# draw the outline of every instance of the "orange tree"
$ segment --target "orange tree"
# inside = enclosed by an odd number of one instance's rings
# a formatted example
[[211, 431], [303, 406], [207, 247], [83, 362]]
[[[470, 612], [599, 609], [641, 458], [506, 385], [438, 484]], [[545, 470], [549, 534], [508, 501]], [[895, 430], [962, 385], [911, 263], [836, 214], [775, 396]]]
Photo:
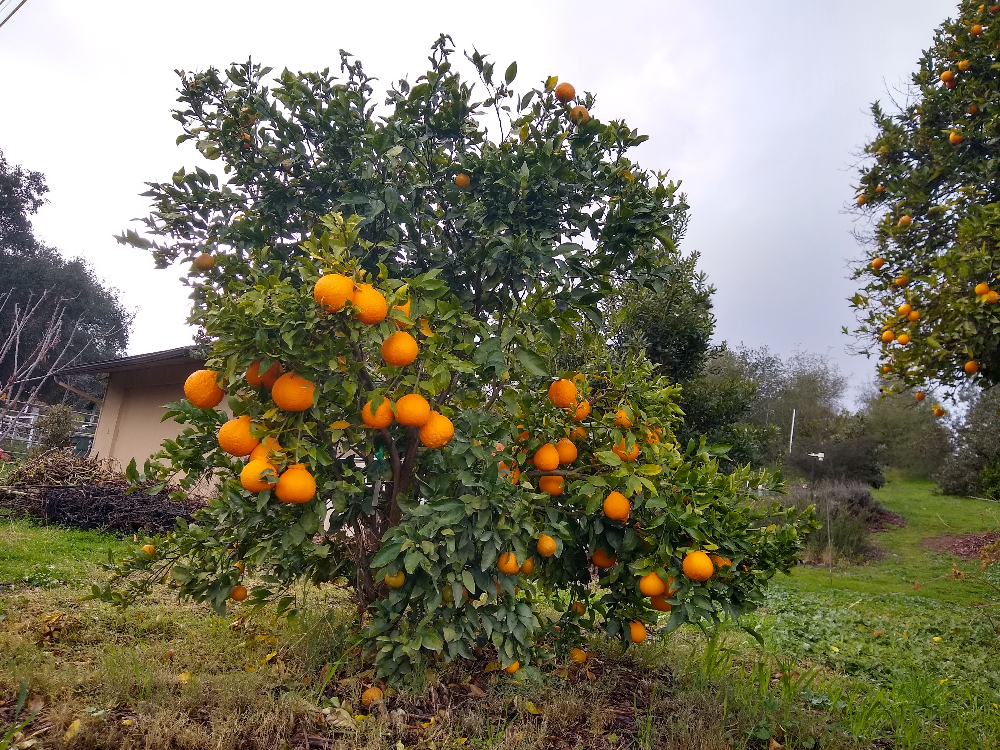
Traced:
[[997, 110], [1000, 94], [996, 68], [1000, 33], [1000, 5], [962, 2], [956, 19], [944, 22], [921, 59], [905, 103], [886, 113], [877, 102], [872, 109], [878, 134], [866, 147], [855, 209], [873, 221], [873, 251], [854, 271], [864, 286], [852, 300], [860, 321], [856, 331], [868, 352], [878, 353], [881, 373], [906, 387], [936, 382], [950, 388], [974, 376], [990, 386], [1000, 380], [1000, 293], [997, 281], [1000, 270], [1000, 181], [992, 151], [1000, 130]]
[[[640, 355], [615, 368], [601, 347], [575, 372], [550, 372], [560, 346], [601, 320], [601, 301], [623, 278], [654, 285], [675, 251], [673, 235], [686, 210], [674, 183], [639, 168], [626, 154], [645, 139], [621, 122], [603, 123], [588, 112], [595, 100], [552, 78], [523, 95], [513, 94], [514, 63], [498, 81], [491, 62], [477, 53], [469, 57], [487, 97], [480, 103], [453, 68], [448, 38], [433, 47], [430, 70], [412, 86], [402, 81], [388, 93], [386, 111], [376, 117], [370, 82], [359, 64], [343, 56], [344, 78], [284, 72], [272, 91], [262, 85], [267, 70], [248, 66], [184, 76], [177, 120], [207, 158], [222, 161], [227, 180], [200, 168], [151, 187], [155, 207], [143, 236], [129, 231], [121, 240], [151, 250], [160, 263], [192, 259], [193, 321], [203, 328], [209, 369], [193, 374], [169, 415], [189, 426], [132, 478], [212, 489], [212, 501], [193, 520], [123, 565], [138, 590], [171, 578], [181, 593], [224, 610], [229, 599], [294, 610], [293, 583], [348, 578], [365, 619], [364, 640], [376, 655], [380, 676], [398, 681], [428, 657], [452, 659], [491, 647], [508, 672], [542, 658], [541, 638], [559, 632], [559, 650], [579, 642], [584, 626], [638, 642], [662, 611], [671, 612], [666, 627], [737, 616], [760, 602], [767, 579], [792, 565], [812, 518], [757, 499], [776, 479], [747, 469], [724, 475], [704, 441], [680, 447], [674, 438], [678, 392]], [[554, 602], [563, 620], [558, 631], [538, 617], [541, 602]], [[110, 585], [97, 594], [125, 601], [129, 595]], [[241, 584], [251, 570], [257, 585]]]

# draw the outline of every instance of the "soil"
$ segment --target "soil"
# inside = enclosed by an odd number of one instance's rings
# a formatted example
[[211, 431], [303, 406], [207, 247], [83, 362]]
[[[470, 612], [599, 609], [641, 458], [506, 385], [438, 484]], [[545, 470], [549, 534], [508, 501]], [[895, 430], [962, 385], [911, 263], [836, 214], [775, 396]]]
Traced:
[[882, 532], [906, 526], [906, 517], [888, 510], [881, 510], [876, 513], [875, 518], [869, 522], [868, 527], [871, 532]]
[[963, 559], [977, 559], [981, 557], [982, 551], [985, 547], [1000, 541], [1000, 532], [973, 532], [959, 535], [942, 535], [921, 540], [923, 545], [933, 550], [950, 554]]

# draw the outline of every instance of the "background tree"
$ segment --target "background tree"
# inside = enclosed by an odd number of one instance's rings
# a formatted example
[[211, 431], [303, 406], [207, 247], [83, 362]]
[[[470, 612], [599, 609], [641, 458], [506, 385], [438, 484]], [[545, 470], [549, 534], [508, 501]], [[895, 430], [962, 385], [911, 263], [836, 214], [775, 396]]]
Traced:
[[986, 390], [975, 389], [963, 394], [967, 404], [963, 418], [955, 430], [954, 449], [947, 457], [936, 476], [939, 485], [945, 494], [971, 496], [986, 496], [1000, 500], [1000, 415], [1000, 390], [994, 387]]
[[865, 433], [874, 438], [882, 447], [882, 461], [885, 466], [902, 471], [908, 475], [930, 477], [939, 470], [952, 451], [951, 434], [944, 422], [934, 417], [931, 408], [933, 398], [916, 401], [911, 392], [888, 395], [878, 393], [877, 386], [865, 399], [859, 413]]
[[45, 202], [44, 195], [49, 192], [43, 175], [9, 163], [0, 150], [0, 256], [10, 253], [16, 253], [22, 255], [31, 255], [37, 248], [29, 217], [37, 212]]
[[1000, 294], [995, 289], [1000, 268], [1000, 182], [993, 150], [1000, 125], [995, 113], [1000, 89], [994, 66], [1000, 35], [1000, 5], [962, 1], [956, 18], [946, 21], [936, 30], [932, 44], [923, 54], [903, 102], [893, 102], [889, 112], [876, 102], [872, 108], [877, 134], [864, 149], [856, 211], [870, 220], [872, 230], [860, 234], [871, 246], [871, 255], [856, 267], [854, 277], [864, 285], [852, 301], [858, 313], [857, 333], [862, 350], [877, 356], [881, 370], [902, 388], [940, 383], [950, 388], [973, 377], [992, 385], [1000, 379]]

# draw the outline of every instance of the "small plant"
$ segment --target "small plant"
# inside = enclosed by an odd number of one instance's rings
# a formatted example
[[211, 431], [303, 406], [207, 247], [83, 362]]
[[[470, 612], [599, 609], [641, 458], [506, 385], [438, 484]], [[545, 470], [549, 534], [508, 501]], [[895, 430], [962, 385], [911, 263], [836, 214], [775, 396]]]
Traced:
[[53, 449], [71, 447], [72, 439], [78, 427], [78, 419], [69, 405], [59, 404], [50, 407], [36, 422], [36, 428], [39, 433], [39, 441], [34, 451], [39, 453]]
[[8, 728], [0, 739], [0, 750], [9, 750], [16, 747], [15, 739], [20, 732], [32, 722], [38, 713], [37, 710], [29, 715], [29, 716], [18, 724], [18, 720], [25, 705], [27, 697], [27, 681], [22, 679], [21, 687], [15, 709], [13, 719], [13, 724]]

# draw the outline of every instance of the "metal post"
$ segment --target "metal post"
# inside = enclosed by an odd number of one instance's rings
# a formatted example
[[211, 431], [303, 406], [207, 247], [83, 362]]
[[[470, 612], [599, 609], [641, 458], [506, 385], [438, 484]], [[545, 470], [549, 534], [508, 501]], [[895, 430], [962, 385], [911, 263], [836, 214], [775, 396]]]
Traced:
[[796, 411], [794, 407], [792, 416], [789, 442], [789, 446], [788, 453], [791, 454], [793, 445], [795, 423]]

